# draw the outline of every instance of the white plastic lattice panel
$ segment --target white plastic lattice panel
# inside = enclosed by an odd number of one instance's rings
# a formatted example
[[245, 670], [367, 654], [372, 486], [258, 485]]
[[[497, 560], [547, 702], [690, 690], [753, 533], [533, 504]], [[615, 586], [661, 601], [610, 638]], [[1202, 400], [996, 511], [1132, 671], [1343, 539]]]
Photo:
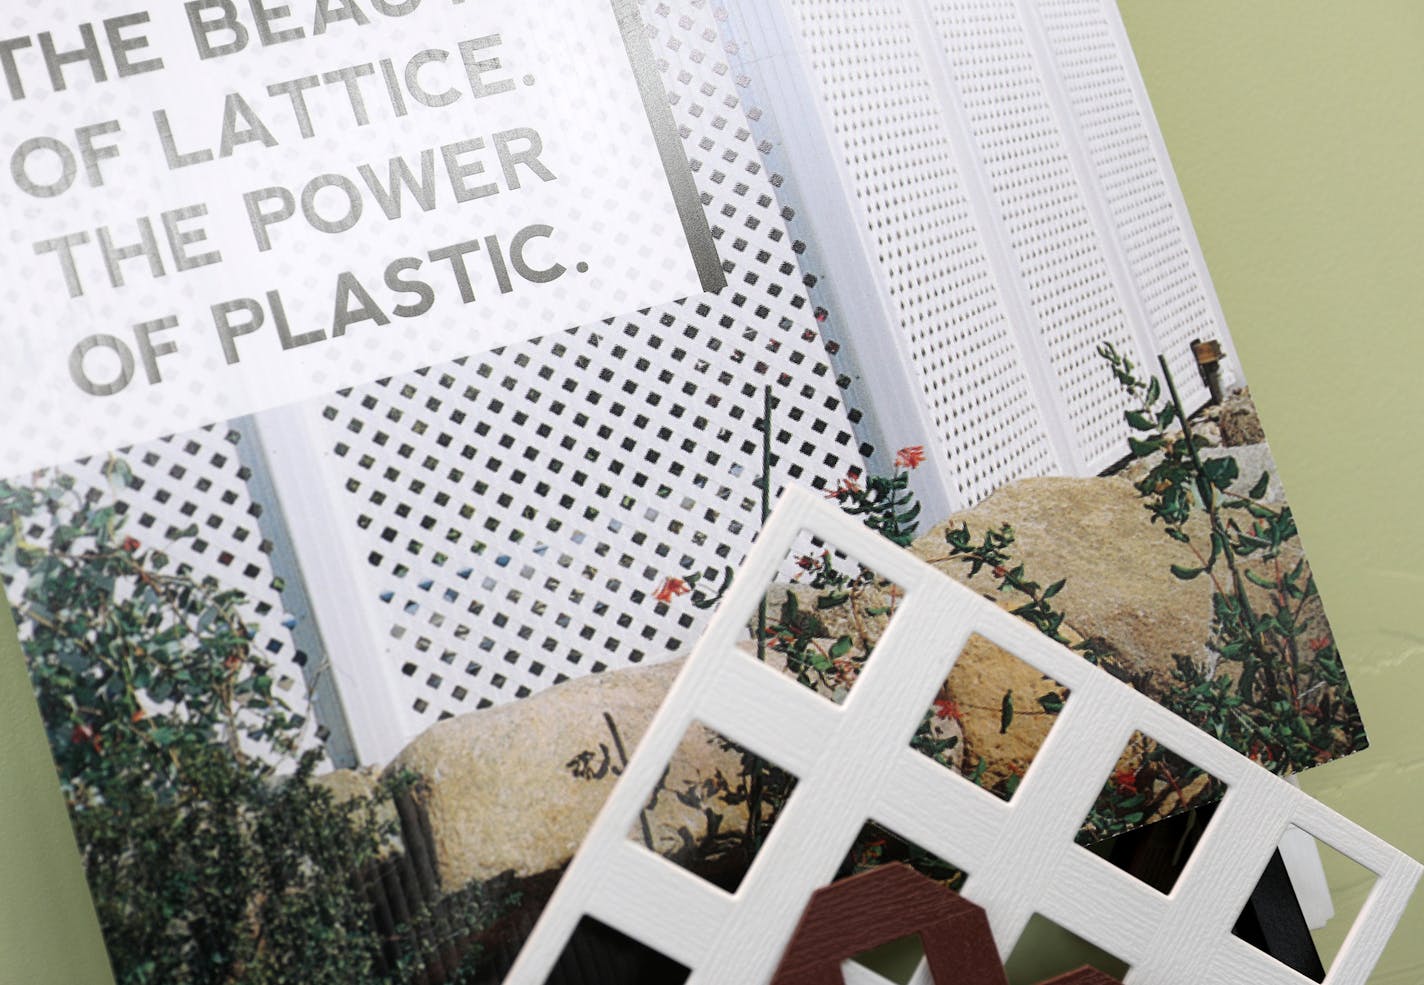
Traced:
[[1226, 338], [1221, 316], [1188, 222], [1115, 6], [1106, 0], [1037, 0], [1036, 8], [1080, 134], [1111, 216], [1160, 352], [1165, 353], [1184, 400], [1195, 407], [1207, 399], [1189, 350], [1193, 339]]
[[341, 490], [334, 505], [360, 577], [361, 604], [374, 608], [381, 660], [396, 670], [396, 705], [407, 737], [438, 718], [525, 696], [570, 677], [667, 657], [695, 636], [701, 621], [691, 606], [658, 604], [653, 597], [664, 578], [740, 563], [760, 522], [760, 418], [764, 384], [776, 390], [773, 481], [833, 482], [864, 462], [802, 283], [803, 273], [724, 54], [711, 10], [701, 3], [649, 3], [643, 14], [730, 285], [721, 292], [351, 390], [308, 407], [330, 488]]
[[1104, 254], [1104, 245], [1064, 141], [1063, 123], [1054, 112], [1039, 61], [1032, 47], [1017, 0], [928, 0], [947, 64], [976, 143], [975, 147], [1017, 259], [1022, 285], [1031, 301], [1083, 462], [1094, 472], [1123, 456], [1126, 447], [1121, 415], [1125, 400], [1095, 350], [1100, 343], [1109, 342], [1141, 361], [1124, 309], [1125, 286], [1115, 282]]
[[[297, 621], [284, 605], [281, 582], [273, 568], [272, 545], [259, 526], [265, 507], [248, 484], [252, 475], [239, 450], [243, 433], [227, 425], [216, 425], [102, 456], [91, 457], [50, 471], [74, 478], [76, 496], [86, 498], [96, 509], [111, 505], [124, 519], [123, 534], [137, 543], [133, 548], [141, 557], [156, 549], [169, 556], [168, 570], [244, 593], [243, 620], [254, 630], [250, 646], [272, 665], [273, 692], [305, 721], [300, 748], [314, 748], [328, 732], [312, 712], [311, 691], [323, 668], [309, 665], [322, 657], [300, 648], [292, 633]], [[11, 604], [19, 605], [25, 586], [23, 573], [3, 572]], [[126, 487], [105, 476], [111, 460], [121, 460], [133, 475]], [[27, 533], [32, 541], [47, 542], [47, 529], [38, 525]], [[23, 618], [17, 620], [22, 646], [31, 629]]]
[[[898, 4], [847, 4], [838, 0], [793, 0], [789, 5], [806, 46], [808, 66], [829, 113], [845, 172], [861, 208], [865, 234], [873, 241], [878, 275], [894, 302], [898, 321], [889, 340], [907, 354], [922, 393], [911, 397], [928, 403], [937, 433], [924, 438], [944, 455], [961, 504], [974, 503], [1013, 478], [1059, 471], [1029, 379], [1024, 354], [1014, 335], [999, 284], [988, 262], [985, 238], [964, 185], [961, 156], [949, 131], [912, 23]], [[800, 187], [794, 177], [782, 194], [795, 197]], [[872, 358], [891, 358], [884, 350], [871, 353]]]
[[[768, 982], [811, 894], [831, 879], [863, 824], [870, 818], [971, 874], [962, 893], [986, 909], [1001, 955], [1007, 955], [1035, 912], [1130, 964], [1127, 985], [1191, 985], [1204, 980], [1239, 985], [1298, 985], [1303, 978], [1232, 934], [1232, 927], [1285, 830], [1294, 824], [1376, 873], [1376, 886], [1327, 979], [1330, 985], [1363, 985], [1419, 879], [1422, 866], [1252, 762], [804, 490], [788, 490], [720, 609], [644, 737], [506, 980], [506, 985], [542, 985], [580, 919], [588, 915], [692, 969], [688, 985]], [[905, 589], [901, 605], [845, 703], [838, 706], [797, 685], [738, 646], [742, 629], [785, 552], [806, 530], [837, 544]], [[626, 838], [694, 720], [792, 774], [797, 784], [734, 896]], [[1062, 714], [1007, 804], [910, 747], [924, 710], [974, 633], [985, 637], [1070, 689]], [[1228, 791], [1171, 894], [1164, 895], [1074, 842], [1080, 826], [1133, 731], [1143, 730], [1228, 785]]]

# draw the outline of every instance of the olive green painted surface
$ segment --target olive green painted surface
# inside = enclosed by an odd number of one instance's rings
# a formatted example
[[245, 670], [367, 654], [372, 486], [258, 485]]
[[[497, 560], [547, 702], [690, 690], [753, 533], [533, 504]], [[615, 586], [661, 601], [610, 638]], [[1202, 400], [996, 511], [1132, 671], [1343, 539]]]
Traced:
[[[1277, 458], [1374, 742], [1370, 751], [1307, 776], [1306, 790], [1418, 857], [1424, 857], [1424, 526], [1424, 448], [1418, 433], [1424, 382], [1424, 41], [1424, 5], [1415, 0], [1120, 0], [1177, 172]], [[0, 616], [0, 985], [102, 985], [110, 980], [69, 829], [6, 614]], [[1424, 980], [1424, 901], [1422, 897], [1411, 908], [1371, 985], [1415, 985]]]
[[[1304, 789], [1417, 858], [1424, 858], [1424, 470], [1421, 401], [1424, 391], [1424, 6], [1418, 0], [1120, 0], [1120, 6], [1220, 298], [1248, 375], [1373, 744], [1367, 752], [1306, 774]], [[1417, 985], [1424, 980], [1424, 896], [1417, 895], [1370, 985]], [[1344, 888], [1356, 907], [1366, 888], [1357, 882]]]

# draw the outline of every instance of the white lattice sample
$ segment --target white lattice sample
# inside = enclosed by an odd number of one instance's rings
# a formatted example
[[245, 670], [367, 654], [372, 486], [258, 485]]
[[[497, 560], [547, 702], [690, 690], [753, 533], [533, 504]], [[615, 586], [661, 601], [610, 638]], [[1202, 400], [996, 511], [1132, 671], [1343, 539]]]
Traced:
[[[1008, 954], [1035, 912], [1128, 963], [1127, 985], [1297, 985], [1307, 980], [1232, 934], [1232, 926], [1286, 829], [1295, 825], [1376, 874], [1375, 887], [1326, 980], [1329, 985], [1363, 985], [1420, 878], [1420, 865], [1275, 776], [804, 490], [788, 490], [569, 868], [506, 981], [506, 985], [542, 985], [580, 920], [587, 915], [690, 968], [689, 985], [765, 985], [813, 892], [831, 880], [857, 833], [869, 818], [970, 874], [962, 894], [986, 909], [1001, 955]], [[846, 701], [838, 706], [788, 679], [738, 646], [746, 622], [789, 547], [808, 530], [902, 586], [904, 600]], [[729, 894], [626, 838], [685, 733], [697, 721], [797, 777], [797, 784], [735, 894]], [[972, 634], [981, 635], [1071, 689], [1061, 716], [1007, 804], [910, 747], [924, 710]], [[1229, 785], [1216, 814], [1170, 894], [1166, 896], [1075, 843], [1075, 834], [1130, 736], [1140, 729]], [[860, 968], [857, 982], [882, 982], [875, 974]]]

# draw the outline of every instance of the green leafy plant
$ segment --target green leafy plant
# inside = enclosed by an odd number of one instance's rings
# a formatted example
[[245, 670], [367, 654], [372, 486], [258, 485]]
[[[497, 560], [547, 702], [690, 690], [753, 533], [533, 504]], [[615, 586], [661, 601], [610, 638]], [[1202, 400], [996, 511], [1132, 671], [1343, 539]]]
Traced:
[[1141, 733], [1136, 733], [1124, 759], [1129, 762], [1115, 770], [1105, 782], [1077, 837], [1079, 844], [1090, 844], [1120, 835], [1149, 821], [1160, 819], [1187, 807], [1218, 800], [1226, 787], [1212, 776]]
[[[370, 795], [338, 799], [315, 777], [323, 754], [302, 747], [304, 719], [277, 693], [272, 666], [255, 647], [244, 594], [176, 565], [165, 548], [197, 530], [171, 530], [161, 542], [145, 544], [127, 530], [110, 496], [81, 493], [71, 476], [37, 473], [29, 483], [0, 483], [0, 566], [14, 578], [11, 592], [32, 680], [119, 985], [304, 985], [407, 980], [384, 954], [358, 874], [399, 849], [396, 815], [389, 807], [411, 779], [400, 777], [378, 785]], [[116, 489], [133, 482], [126, 464], [115, 457], [105, 470]], [[425, 936], [412, 922], [411, 939]]]
[[1172, 574], [1185, 581], [1205, 577], [1212, 583], [1213, 629], [1207, 645], [1217, 660], [1206, 666], [1185, 655], [1174, 655], [1176, 688], [1163, 702], [1171, 709], [1274, 771], [1291, 771], [1327, 760], [1364, 742], [1359, 713], [1346, 679], [1332, 635], [1311, 635], [1308, 626], [1319, 596], [1304, 560], [1286, 561], [1286, 546], [1298, 547], [1298, 532], [1290, 507], [1263, 502], [1271, 481], [1264, 471], [1243, 493], [1239, 466], [1234, 456], [1203, 457], [1209, 441], [1194, 432], [1164, 358], [1160, 361], [1166, 388], [1155, 377], [1143, 378], [1130, 360], [1105, 343], [1098, 351], [1134, 405], [1124, 415], [1135, 436], [1128, 441], [1133, 456], [1151, 465], [1135, 486], [1147, 509], [1168, 537], [1188, 547], [1197, 561], [1191, 565], [1172, 565]]

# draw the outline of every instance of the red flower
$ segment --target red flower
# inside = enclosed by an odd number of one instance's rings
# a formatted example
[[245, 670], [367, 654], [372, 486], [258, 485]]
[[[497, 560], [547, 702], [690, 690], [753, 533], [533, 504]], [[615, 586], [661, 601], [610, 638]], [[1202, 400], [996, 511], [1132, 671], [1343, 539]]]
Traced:
[[1333, 642], [1332, 638], [1327, 636], [1310, 639], [1307, 644], [1313, 652], [1319, 652], [1331, 646]]
[[75, 726], [71, 733], [71, 742], [77, 745], [88, 743], [96, 753], [102, 754], [103, 750], [102, 740], [90, 725], [81, 723]]
[[994, 577], [1002, 579], [1007, 577], [1009, 570], [1002, 566], [995, 566], [992, 571]]
[[827, 494], [827, 498], [832, 498], [841, 500], [848, 496], [861, 491], [861, 487], [855, 477], [849, 475], [842, 479], [836, 489]]
[[796, 558], [796, 563], [799, 568], [809, 571], [814, 569], [817, 565], [816, 559], [810, 555], [802, 555]]
[[1118, 792], [1122, 794], [1134, 794], [1138, 793], [1136, 771], [1129, 768], [1121, 768], [1113, 774], [1110, 781]]
[[953, 699], [937, 699], [933, 704], [935, 711], [936, 717], [946, 719], [957, 721], [962, 721], [961, 712], [957, 704]]
[[690, 592], [690, 588], [683, 580], [673, 577], [665, 580], [654, 596], [657, 601], [665, 603], [669, 602], [676, 596]]
[[122, 550], [129, 553], [133, 553], [140, 549], [142, 543], [133, 537], [126, 537], [122, 543]]
[[895, 468], [915, 469], [927, 459], [923, 446], [908, 446], [897, 451], [894, 462]]

